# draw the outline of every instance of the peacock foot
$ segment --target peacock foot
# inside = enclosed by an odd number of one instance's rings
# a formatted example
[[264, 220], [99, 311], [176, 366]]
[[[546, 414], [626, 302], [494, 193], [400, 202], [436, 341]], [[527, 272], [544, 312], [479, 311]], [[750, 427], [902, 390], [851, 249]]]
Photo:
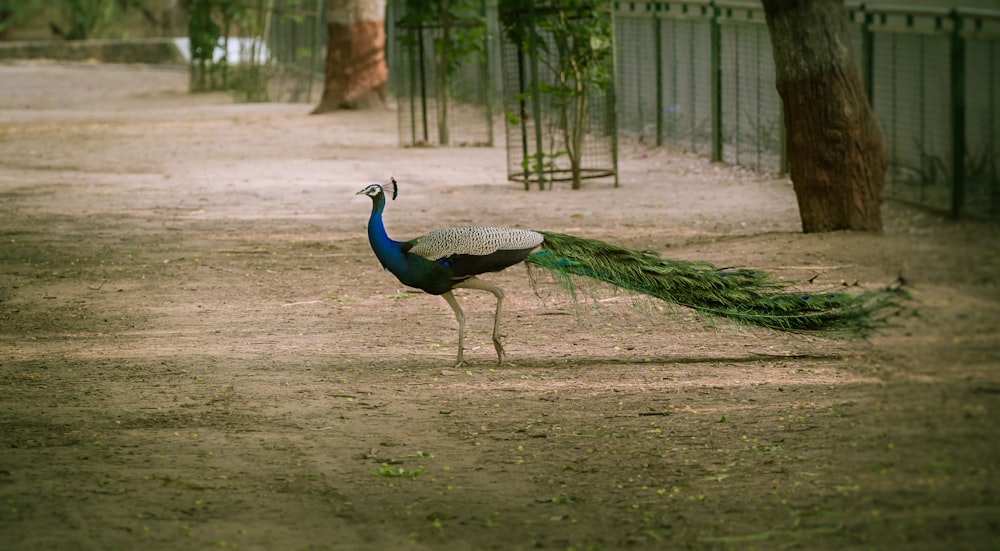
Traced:
[[497, 354], [498, 359], [497, 363], [498, 367], [503, 365], [505, 357], [505, 351], [502, 345], [498, 339], [494, 339], [493, 343]]

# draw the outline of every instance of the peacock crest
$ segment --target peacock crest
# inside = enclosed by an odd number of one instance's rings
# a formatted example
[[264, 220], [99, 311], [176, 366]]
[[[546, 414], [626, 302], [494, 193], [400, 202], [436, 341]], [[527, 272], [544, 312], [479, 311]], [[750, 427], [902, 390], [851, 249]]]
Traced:
[[374, 198], [380, 195], [389, 195], [394, 201], [398, 194], [398, 187], [395, 179], [391, 178], [389, 182], [383, 186], [378, 184], [370, 184], [356, 194], [361, 195], [365, 195]]

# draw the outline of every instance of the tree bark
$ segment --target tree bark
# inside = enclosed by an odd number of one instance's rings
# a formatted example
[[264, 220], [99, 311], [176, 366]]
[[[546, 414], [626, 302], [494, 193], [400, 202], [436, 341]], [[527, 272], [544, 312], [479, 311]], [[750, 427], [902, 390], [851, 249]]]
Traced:
[[859, 70], [853, 60], [848, 15], [842, 0], [763, 0], [776, 68], [776, 87], [782, 99], [792, 180], [800, 211], [803, 228], [806, 233], [848, 229], [881, 232], [881, 207], [886, 164], [886, 156], [880, 127], [867, 98]]
[[385, 32], [384, 28], [385, 0], [330, 0], [327, 11], [327, 27], [328, 35], [324, 90], [321, 101], [312, 113], [321, 113], [342, 109], [385, 107], [388, 78], [388, 71], [385, 59]]

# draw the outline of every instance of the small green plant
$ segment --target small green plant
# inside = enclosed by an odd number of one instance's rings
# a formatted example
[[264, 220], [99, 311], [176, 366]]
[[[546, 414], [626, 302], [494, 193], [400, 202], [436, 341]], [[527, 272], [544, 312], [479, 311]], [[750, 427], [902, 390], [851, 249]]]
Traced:
[[273, 68], [265, 64], [259, 63], [251, 57], [249, 62], [239, 64], [230, 70], [227, 88], [236, 101], [245, 103], [258, 102], [267, 102], [269, 98], [267, 83], [273, 74]]
[[550, 172], [555, 170], [557, 166], [555, 160], [568, 154], [566, 151], [558, 151], [552, 154], [548, 154], [541, 152], [535, 155], [527, 156], [521, 161], [521, 167], [526, 173], [546, 171]]
[[998, 178], [998, 166], [1000, 166], [1000, 155], [984, 146], [978, 153], [970, 148], [966, 153], [965, 160], [965, 167], [966, 205], [976, 205], [981, 213], [995, 219], [1000, 217], [1000, 178]]
[[[274, 73], [265, 54], [264, 37], [272, 14], [261, 5], [247, 5], [240, 0], [184, 0], [184, 6], [188, 12], [188, 29], [191, 51], [190, 91], [204, 91], [225, 90], [231, 92], [238, 102], [264, 102], [269, 100], [267, 83]], [[231, 33], [246, 38], [239, 39], [239, 63], [233, 67], [229, 65]]]
[[0, 0], [0, 37], [3, 37], [7, 30], [17, 25], [27, 16], [38, 8], [38, 0]]
[[[228, 40], [228, 25], [235, 7], [230, 0], [185, 0], [182, 5], [188, 12], [188, 32], [191, 56], [191, 78], [190, 87], [192, 91], [221, 89], [226, 84], [228, 67], [226, 56], [222, 55], [220, 59], [216, 61], [216, 50], [224, 33]], [[216, 20], [221, 18], [221, 23]]]
[[98, 32], [115, 18], [118, 6], [116, 0], [64, 0], [58, 4], [61, 19], [59, 23], [54, 22], [50, 25], [54, 34], [66, 40], [82, 40], [94, 37]]
[[421, 474], [424, 469], [423, 465], [412, 470], [393, 466], [383, 462], [378, 469], [369, 471], [370, 476], [393, 478], [415, 478]]

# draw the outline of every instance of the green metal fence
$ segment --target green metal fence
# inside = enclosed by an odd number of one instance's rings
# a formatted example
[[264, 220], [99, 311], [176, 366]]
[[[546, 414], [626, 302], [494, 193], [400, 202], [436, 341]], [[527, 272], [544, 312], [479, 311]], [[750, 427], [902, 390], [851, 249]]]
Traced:
[[889, 163], [886, 184], [887, 195], [958, 216], [1000, 218], [1000, 182], [996, 176], [1000, 157], [1000, 120], [996, 108], [996, 97], [1000, 89], [1000, 12], [863, 5], [852, 11], [852, 18], [858, 23], [862, 44], [862, 62], [866, 70], [866, 85], [883, 129]]
[[785, 171], [785, 162], [782, 156], [784, 129], [780, 99], [775, 86], [775, 75], [769, 35], [762, 12], [752, 9], [736, 7], [722, 7], [722, 16], [717, 21], [719, 28], [720, 83], [723, 91], [733, 91], [722, 95], [722, 161], [749, 167], [759, 171]]
[[965, 80], [963, 84], [965, 91], [964, 117], [964, 156], [966, 160], [962, 176], [964, 188], [960, 210], [971, 215], [1000, 219], [1000, 13], [992, 13], [987, 23], [986, 19], [974, 20], [973, 24], [961, 29], [964, 45]]
[[779, 98], [774, 85], [774, 70], [769, 37], [763, 14], [756, 3], [742, 2], [618, 2], [614, 4], [619, 117], [621, 131], [642, 141], [684, 149], [710, 155], [713, 159], [750, 167], [758, 171], [779, 172], [784, 170], [782, 113]]
[[[854, 25], [853, 46], [875, 111], [882, 126], [889, 162], [886, 181], [887, 196], [957, 216], [1000, 218], [1000, 118], [996, 109], [1000, 90], [1000, 11], [913, 8], [857, 4], [848, 6]], [[763, 12], [758, 2], [706, 1], [645, 1], [612, 3], [615, 22], [617, 93], [620, 131], [642, 141], [702, 153], [712, 158], [766, 172], [786, 172], [787, 162], [781, 105], [775, 88], [773, 59]]]

